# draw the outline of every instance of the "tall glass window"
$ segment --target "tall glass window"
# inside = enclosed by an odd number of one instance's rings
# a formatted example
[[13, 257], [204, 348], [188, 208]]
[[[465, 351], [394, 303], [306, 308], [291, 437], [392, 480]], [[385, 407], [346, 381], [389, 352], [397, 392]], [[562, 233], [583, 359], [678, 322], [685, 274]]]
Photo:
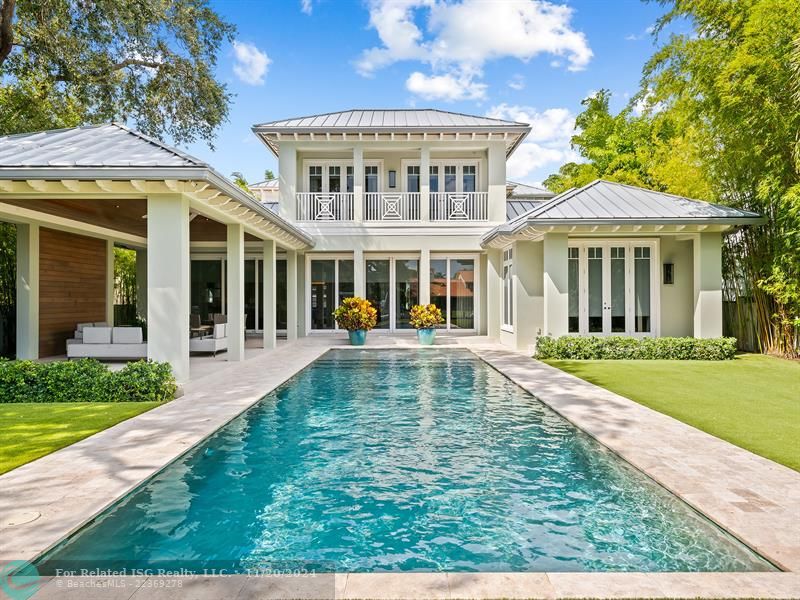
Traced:
[[430, 166], [430, 192], [434, 193], [439, 191], [439, 166]]
[[311, 329], [334, 329], [334, 320], [332, 314], [336, 307], [335, 286], [335, 260], [311, 260]]
[[634, 247], [634, 292], [635, 314], [635, 332], [651, 332], [651, 251], [649, 247]]
[[338, 261], [338, 301], [337, 306], [341, 303], [344, 298], [353, 297], [354, 295], [354, 261], [350, 260], [342, 259]]
[[354, 172], [352, 166], [346, 166], [346, 193], [353, 193], [354, 189], [354, 178], [353, 174]]
[[400, 329], [407, 329], [411, 328], [410, 321], [410, 312], [412, 307], [419, 302], [419, 260], [415, 259], [395, 259], [395, 328]]
[[341, 192], [341, 166], [328, 166], [328, 191], [331, 193], [337, 193]]
[[261, 295], [257, 289], [256, 280], [256, 260], [253, 259], [244, 261], [244, 291], [245, 313], [245, 330], [256, 330], [256, 317], [258, 298]]
[[281, 330], [287, 329], [287, 264], [286, 260], [277, 260], [275, 277], [276, 281], [276, 329]]
[[430, 301], [441, 310], [446, 324], [448, 320], [448, 308], [447, 304], [448, 292], [448, 284], [447, 263], [447, 259], [430, 259]]
[[222, 312], [222, 260], [191, 260], [191, 314], [199, 315], [201, 322], [210, 323], [213, 314]]
[[573, 333], [578, 333], [580, 325], [579, 310], [580, 302], [579, 298], [580, 282], [580, 271], [579, 248], [568, 248], [568, 332]]
[[476, 192], [476, 167], [473, 165], [465, 165], [462, 169], [462, 192]]
[[610, 272], [611, 304], [609, 308], [611, 315], [611, 332], [626, 332], [626, 306], [625, 273], [626, 269], [625, 262], [625, 247], [610, 247]]
[[450, 259], [450, 327], [461, 329], [474, 329], [474, 288], [475, 284], [474, 277], [474, 259]]
[[503, 325], [513, 327], [513, 272], [512, 268], [513, 264], [513, 249], [509, 248], [503, 252]]
[[420, 166], [409, 166], [407, 169], [407, 191], [412, 193], [420, 191]]
[[376, 329], [388, 329], [390, 326], [390, 298], [391, 294], [390, 281], [390, 259], [371, 259], [366, 261], [366, 297], [378, 311]]
[[374, 192], [378, 192], [378, 166], [373, 165], [369, 166], [364, 166], [365, 176], [365, 192], [370, 193]]
[[588, 324], [589, 332], [603, 332], [603, 326], [603, 248], [601, 247], [587, 247], [588, 257]]
[[313, 165], [309, 167], [309, 192], [318, 193], [323, 191], [323, 187], [322, 182], [323, 182], [322, 171], [323, 167], [320, 165]]
[[445, 192], [457, 192], [457, 167], [454, 165], [448, 165], [444, 167], [444, 182]]

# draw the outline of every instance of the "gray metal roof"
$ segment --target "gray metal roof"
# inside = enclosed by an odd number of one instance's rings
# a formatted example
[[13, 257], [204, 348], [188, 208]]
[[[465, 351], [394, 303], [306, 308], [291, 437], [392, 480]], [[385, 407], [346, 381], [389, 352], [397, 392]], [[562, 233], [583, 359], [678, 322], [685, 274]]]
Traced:
[[376, 129], [402, 131], [417, 129], [424, 130], [435, 130], [457, 128], [471, 129], [528, 128], [529, 124], [434, 109], [383, 109], [377, 110], [356, 109], [273, 121], [255, 125], [255, 130], [266, 129], [330, 130], [372, 130]]
[[18, 167], [209, 167], [206, 163], [170, 146], [116, 123], [11, 135], [0, 137], [0, 168]]
[[539, 200], [527, 199], [522, 200], [512, 199], [508, 199], [506, 203], [506, 219], [510, 221], [533, 210], [549, 199], [544, 198]]
[[248, 187], [252, 189], [279, 189], [279, 178], [274, 178], [251, 184], [248, 184]]
[[277, 214], [279, 210], [279, 203], [277, 202], [262, 202], [261, 204], [266, 208], [271, 211]]
[[556, 194], [545, 188], [511, 181], [507, 181], [506, 184], [510, 191], [508, 197], [512, 199], [548, 199], [553, 198]]

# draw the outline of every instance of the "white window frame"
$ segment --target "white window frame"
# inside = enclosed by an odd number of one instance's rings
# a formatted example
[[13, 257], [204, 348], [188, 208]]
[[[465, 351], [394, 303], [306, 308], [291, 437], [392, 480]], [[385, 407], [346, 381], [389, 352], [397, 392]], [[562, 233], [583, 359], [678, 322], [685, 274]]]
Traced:
[[[330, 166], [336, 166], [340, 167], [341, 186], [344, 191], [340, 193], [346, 193], [347, 185], [347, 167], [355, 168], [352, 160], [344, 159], [324, 159], [304, 158], [302, 161], [302, 192], [310, 192], [310, 166], [322, 166], [322, 193], [330, 193], [329, 188]], [[384, 178], [382, 158], [373, 160], [364, 160], [364, 166], [378, 166], [378, 191], [383, 190]], [[355, 170], [354, 172], [354, 188], [355, 186]], [[365, 185], [364, 192], [366, 193]]]
[[502, 301], [501, 330], [513, 333], [514, 329], [514, 296], [516, 284], [515, 279], [513, 252], [513, 246], [509, 246], [503, 250], [502, 271]]
[[[447, 289], [447, 316], [444, 329], [448, 331], [453, 331], [471, 333], [480, 331], [480, 318], [482, 298], [480, 280], [480, 261], [481, 255], [472, 253], [435, 253], [431, 252], [430, 261], [437, 260], [446, 260], [447, 270], [446, 276], [448, 284]], [[450, 267], [451, 263], [451, 259], [460, 260], [465, 260], [469, 259], [473, 260], [474, 268], [474, 285], [473, 289], [474, 307], [474, 324], [473, 329], [451, 328], [450, 320], [451, 312], [450, 307], [451, 303], [450, 286], [449, 284], [451, 276]], [[430, 286], [430, 277], [428, 283]]]
[[[568, 335], [587, 335], [600, 336], [621, 335], [633, 337], [660, 337], [660, 288], [659, 284], [660, 264], [660, 241], [656, 238], [627, 238], [613, 239], [592, 239], [568, 240], [568, 248], [579, 248], [579, 331]], [[603, 301], [605, 306], [610, 292], [611, 247], [625, 247], [625, 270], [626, 332], [588, 332], [588, 247], [603, 247], [603, 281], [608, 283], [603, 290]], [[635, 332], [635, 290], [634, 249], [636, 247], [649, 247], [651, 252], [650, 262], [651, 332]]]
[[[422, 262], [420, 253], [409, 252], [411, 253], [364, 253], [364, 281], [365, 289], [367, 284], [366, 275], [366, 260], [389, 260], [389, 266], [390, 282], [389, 280], [390, 292], [389, 304], [390, 308], [389, 328], [385, 329], [377, 329], [371, 330], [377, 334], [400, 333], [398, 334], [414, 333], [414, 328], [402, 329], [396, 327], [396, 261], [401, 260], [418, 260], [418, 269], [422, 269]], [[418, 275], [421, 281], [421, 275], [418, 271]]]
[[[307, 254], [305, 264], [305, 278], [306, 334], [315, 333], [332, 333], [342, 331], [334, 319], [334, 329], [312, 329], [311, 282], [311, 264], [312, 260], [333, 260], [335, 264], [334, 276], [335, 294], [336, 301], [338, 304], [339, 292], [339, 260], [346, 260], [354, 261], [353, 253], [319, 254]], [[354, 262], [354, 276], [357, 267]]]
[[[463, 193], [463, 166], [474, 166], [476, 171], [476, 192], [486, 191], [487, 187], [484, 183], [483, 178], [484, 170], [482, 166], [484, 162], [480, 159], [468, 159], [461, 158], [457, 159], [438, 159], [430, 161], [429, 166], [434, 167], [438, 167], [438, 173], [439, 189], [444, 187], [444, 166], [456, 166], [456, 192], [449, 193]], [[401, 192], [407, 192], [407, 183], [408, 167], [420, 167], [420, 188], [421, 186], [421, 162], [417, 159], [401, 159], [402, 181]], [[431, 193], [444, 192], [442, 188], [436, 191], [431, 190]]]

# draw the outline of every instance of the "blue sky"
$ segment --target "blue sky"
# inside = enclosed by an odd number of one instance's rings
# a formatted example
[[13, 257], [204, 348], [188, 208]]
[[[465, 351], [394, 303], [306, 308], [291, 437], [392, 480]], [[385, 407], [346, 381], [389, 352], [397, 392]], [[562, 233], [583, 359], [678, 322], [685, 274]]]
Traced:
[[268, 2], [224, 0], [215, 3], [216, 10], [238, 28], [236, 42], [222, 49], [217, 74], [235, 95], [228, 122], [221, 128], [213, 152], [204, 144], [193, 144], [187, 151], [207, 161], [225, 175], [241, 170], [250, 182], [261, 180], [265, 169], [277, 170], [277, 162], [249, 130], [253, 124], [277, 119], [353, 108], [428, 107], [532, 122], [533, 132], [509, 163], [509, 179], [537, 183], [573, 157], [568, 141], [581, 100], [600, 87], [612, 90], [615, 110], [623, 107], [639, 87], [642, 67], [655, 48], [648, 30], [664, 11], [659, 5], [636, 0], [549, 2], [542, 0], [287, 0]]

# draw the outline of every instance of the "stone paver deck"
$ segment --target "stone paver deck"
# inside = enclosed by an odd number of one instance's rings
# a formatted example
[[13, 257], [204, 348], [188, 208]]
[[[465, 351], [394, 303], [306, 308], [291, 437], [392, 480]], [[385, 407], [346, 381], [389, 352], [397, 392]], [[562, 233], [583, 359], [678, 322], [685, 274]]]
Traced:
[[[523, 355], [505, 350], [484, 337], [440, 337], [436, 345], [468, 348], [539, 399], [786, 571], [770, 573], [500, 573], [322, 574], [310, 579], [277, 577], [79, 578], [46, 578], [37, 598], [335, 598], [800, 598], [800, 474]], [[0, 477], [0, 559], [30, 560], [72, 532], [159, 469], [209, 435], [331, 347], [347, 347], [341, 338], [319, 337], [281, 344], [277, 350], [254, 353], [243, 363], [208, 364], [207, 373], [184, 386], [185, 396]], [[372, 335], [367, 347], [417, 347], [413, 337]]]

